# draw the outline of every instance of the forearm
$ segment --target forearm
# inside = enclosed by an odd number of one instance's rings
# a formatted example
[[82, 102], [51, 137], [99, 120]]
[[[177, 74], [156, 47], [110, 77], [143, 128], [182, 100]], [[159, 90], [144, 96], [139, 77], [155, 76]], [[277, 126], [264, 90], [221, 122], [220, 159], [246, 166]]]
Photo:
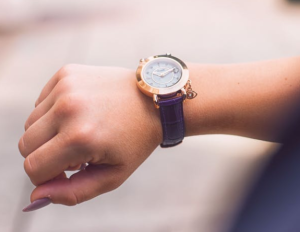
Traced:
[[203, 134], [231, 134], [272, 141], [279, 141], [279, 132], [285, 127], [291, 113], [295, 107], [299, 98], [300, 82], [300, 58], [285, 59], [244, 64], [224, 65], [210, 65], [188, 64], [190, 72], [193, 88], [198, 93], [198, 97], [191, 101], [186, 102], [184, 106], [185, 112], [186, 132], [187, 136]]

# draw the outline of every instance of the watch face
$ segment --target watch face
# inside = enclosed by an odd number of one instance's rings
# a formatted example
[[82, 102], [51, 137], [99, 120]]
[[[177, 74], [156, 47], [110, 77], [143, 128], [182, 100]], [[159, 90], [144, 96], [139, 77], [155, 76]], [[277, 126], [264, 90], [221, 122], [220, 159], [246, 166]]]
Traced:
[[152, 87], [157, 88], [166, 88], [174, 86], [175, 84], [179, 82], [182, 76], [182, 67], [179, 63], [172, 59], [168, 58], [156, 58], [158, 59], [151, 60], [144, 68], [142, 74], [142, 76], [145, 82]]

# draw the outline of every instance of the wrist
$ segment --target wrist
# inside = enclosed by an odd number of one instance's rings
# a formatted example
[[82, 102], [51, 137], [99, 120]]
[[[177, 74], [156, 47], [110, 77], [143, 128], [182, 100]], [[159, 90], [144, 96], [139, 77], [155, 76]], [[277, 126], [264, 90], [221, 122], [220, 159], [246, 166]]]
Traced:
[[[184, 63], [177, 58], [167, 54], [152, 57], [140, 60], [140, 64], [137, 70], [137, 84], [142, 93], [149, 97], [143, 96], [144, 101], [148, 107], [148, 111], [151, 117], [151, 123], [155, 125], [157, 137], [162, 147], [167, 147], [174, 146], [180, 143], [185, 135], [187, 136], [210, 133], [215, 125], [211, 120], [214, 117], [209, 117], [206, 113], [205, 107], [203, 105], [203, 98], [204, 94], [200, 93], [199, 97], [195, 98], [196, 94], [189, 85], [189, 78], [192, 82], [193, 88], [196, 92], [202, 91], [203, 78], [207, 80], [206, 69], [204, 65], [189, 65], [189, 71]], [[154, 98], [156, 108], [160, 108], [157, 110], [153, 105]], [[164, 62], [168, 63], [167, 69]], [[182, 104], [185, 97], [187, 100]], [[161, 67], [159, 62], [163, 62]], [[194, 98], [196, 100], [189, 101]]]
[[187, 63], [190, 74], [190, 79], [192, 83], [193, 89], [199, 94], [196, 98], [191, 101], [187, 100], [184, 104], [184, 117], [186, 129], [186, 136], [190, 136], [208, 134], [220, 134], [225, 132], [227, 126], [230, 126], [231, 117], [223, 106], [221, 94], [222, 88], [218, 88], [218, 80], [223, 70], [222, 66], [215, 65], [211, 65], [199, 64]]
[[[185, 131], [185, 136], [191, 136], [207, 134], [220, 134], [226, 132], [226, 127], [230, 127], [230, 117], [228, 113], [226, 113], [221, 101], [223, 99], [218, 97], [220, 91], [221, 91], [216, 83], [222, 72], [222, 66], [212, 65], [207, 65], [188, 63], [189, 70], [193, 88], [198, 94], [198, 96], [192, 100], [186, 100], [183, 104]], [[154, 107], [153, 99], [145, 95], [136, 88], [138, 96], [138, 99], [141, 99], [144, 110], [149, 112], [149, 122], [148, 129], [153, 133], [153, 141], [158, 145], [163, 141], [163, 133], [159, 110]]]
[[131, 84], [133, 84], [137, 94], [136, 99], [138, 99], [140, 107], [142, 108], [142, 111], [147, 112], [147, 120], [144, 118], [139, 119], [147, 124], [145, 127], [148, 133], [152, 134], [151, 135], [151, 143], [155, 144], [155, 146], [158, 146], [161, 142], [163, 138], [162, 126], [161, 126], [159, 110], [155, 108], [152, 97], [150, 98], [142, 93], [138, 88], [135, 81]]

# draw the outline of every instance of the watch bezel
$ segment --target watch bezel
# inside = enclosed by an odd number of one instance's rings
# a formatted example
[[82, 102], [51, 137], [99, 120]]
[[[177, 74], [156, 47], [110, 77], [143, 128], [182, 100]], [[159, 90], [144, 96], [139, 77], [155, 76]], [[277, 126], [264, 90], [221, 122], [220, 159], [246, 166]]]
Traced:
[[[155, 55], [157, 56], [152, 56], [145, 59], [140, 60], [140, 63], [137, 69], [136, 74], [137, 81], [137, 85], [142, 92], [147, 95], [151, 97], [153, 97], [154, 94], [159, 95], [166, 95], [174, 93], [180, 90], [184, 87], [187, 82], [189, 78], [189, 72], [187, 67], [185, 63], [176, 57], [169, 55]], [[151, 86], [144, 80], [143, 75], [143, 71], [145, 67], [147, 64], [156, 59], [170, 59], [176, 62], [181, 66], [182, 70], [182, 76], [180, 80], [177, 83], [172, 86], [164, 88], [158, 88]]]

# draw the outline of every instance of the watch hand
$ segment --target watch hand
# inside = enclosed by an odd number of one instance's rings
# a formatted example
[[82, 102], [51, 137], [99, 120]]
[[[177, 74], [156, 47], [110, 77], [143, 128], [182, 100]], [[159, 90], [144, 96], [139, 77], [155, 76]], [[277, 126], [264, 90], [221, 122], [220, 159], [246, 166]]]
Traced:
[[162, 74], [154, 71], [153, 74], [158, 76], [161, 77], [162, 75]]
[[175, 68], [174, 67], [170, 69], [162, 73], [161, 72], [161, 76], [165, 76], [166, 75], [173, 71]]

